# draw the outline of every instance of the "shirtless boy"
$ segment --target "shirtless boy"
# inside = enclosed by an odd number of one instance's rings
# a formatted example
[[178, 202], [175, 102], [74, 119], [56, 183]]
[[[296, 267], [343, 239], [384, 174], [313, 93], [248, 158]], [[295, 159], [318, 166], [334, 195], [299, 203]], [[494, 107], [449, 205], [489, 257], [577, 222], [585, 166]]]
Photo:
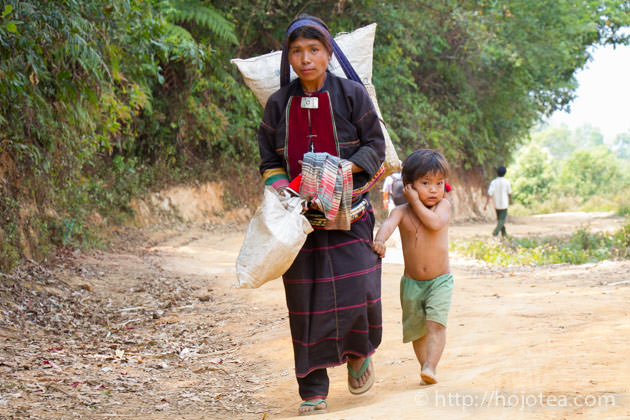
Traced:
[[453, 280], [450, 270], [448, 252], [448, 225], [450, 218], [451, 204], [444, 196], [444, 186], [448, 171], [448, 165], [442, 154], [434, 150], [420, 149], [410, 155], [403, 164], [402, 176], [405, 186], [403, 191], [408, 203], [395, 208], [381, 226], [373, 242], [373, 249], [383, 258], [385, 254], [385, 243], [397, 226], [401, 235], [404, 260], [404, 274], [401, 280], [400, 291], [403, 316], [403, 342], [412, 342], [416, 356], [421, 366], [421, 379], [428, 384], [437, 383], [436, 368], [445, 346], [446, 334], [446, 322], [452, 296]]

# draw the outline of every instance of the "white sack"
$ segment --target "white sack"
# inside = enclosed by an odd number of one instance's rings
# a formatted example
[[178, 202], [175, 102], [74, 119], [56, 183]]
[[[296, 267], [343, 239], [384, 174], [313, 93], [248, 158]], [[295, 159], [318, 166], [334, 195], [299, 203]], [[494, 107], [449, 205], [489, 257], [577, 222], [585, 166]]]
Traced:
[[290, 267], [304, 243], [308, 234], [314, 230], [305, 216], [301, 214], [305, 200], [299, 197], [291, 196], [281, 196], [271, 187], [266, 187], [264, 193], [262, 204], [257, 210], [249, 224], [241, 249], [236, 262], [236, 273], [241, 288], [256, 288], [268, 281], [282, 276]]

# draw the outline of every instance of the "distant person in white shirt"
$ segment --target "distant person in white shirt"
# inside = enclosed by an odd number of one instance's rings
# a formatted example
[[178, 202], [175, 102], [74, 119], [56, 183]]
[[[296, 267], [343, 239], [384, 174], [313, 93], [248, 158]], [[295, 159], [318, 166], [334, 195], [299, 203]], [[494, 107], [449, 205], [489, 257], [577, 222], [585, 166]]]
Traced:
[[493, 232], [493, 236], [497, 236], [500, 232], [504, 238], [506, 235], [505, 223], [508, 211], [508, 207], [512, 202], [512, 197], [511, 193], [510, 182], [504, 178], [507, 169], [503, 166], [500, 166], [497, 170], [498, 177], [491, 181], [485, 203], [484, 210], [486, 210], [489, 202], [492, 197], [493, 199], [497, 217], [497, 225]]

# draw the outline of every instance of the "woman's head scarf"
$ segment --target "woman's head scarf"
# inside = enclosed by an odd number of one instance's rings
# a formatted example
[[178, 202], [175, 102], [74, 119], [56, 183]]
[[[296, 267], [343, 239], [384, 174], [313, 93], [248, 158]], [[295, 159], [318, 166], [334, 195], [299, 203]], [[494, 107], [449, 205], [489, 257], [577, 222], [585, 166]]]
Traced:
[[285, 36], [281, 58], [280, 77], [280, 82], [281, 88], [290, 82], [290, 67], [288, 59], [288, 38], [290, 34], [298, 28], [304, 26], [312, 26], [324, 33], [324, 35], [328, 38], [333, 50], [333, 52], [342, 68], [348, 79], [353, 80], [357, 82], [362, 83], [360, 78], [326, 27], [314, 20], [308, 19], [298, 19], [289, 27]]

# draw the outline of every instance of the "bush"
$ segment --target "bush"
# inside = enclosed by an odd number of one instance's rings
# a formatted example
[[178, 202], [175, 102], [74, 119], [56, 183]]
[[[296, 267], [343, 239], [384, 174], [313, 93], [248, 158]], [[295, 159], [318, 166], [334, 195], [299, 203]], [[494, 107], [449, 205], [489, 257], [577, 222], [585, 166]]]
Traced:
[[620, 192], [623, 184], [619, 182], [622, 178], [622, 174], [618, 160], [613, 152], [607, 146], [601, 146], [594, 148], [577, 150], [570, 158], [563, 163], [558, 181], [563, 190], [582, 198], [588, 198], [603, 191], [610, 192]]
[[505, 266], [512, 265], [542, 265], [560, 263], [580, 264], [599, 261], [614, 258], [630, 259], [630, 224], [626, 224], [622, 229], [614, 233], [598, 232], [590, 232], [585, 228], [581, 228], [568, 237], [540, 237], [519, 238], [511, 237], [502, 241], [477, 239], [464, 241], [452, 241], [451, 249], [462, 254], [493, 264]]
[[519, 151], [515, 166], [511, 171], [514, 174], [512, 178], [512, 187], [514, 200], [524, 206], [529, 207], [536, 205], [542, 200], [546, 201], [550, 197], [551, 185], [554, 180], [554, 175], [552, 171], [550, 156], [545, 150], [540, 148], [534, 144], [530, 144]]
[[511, 206], [509, 211], [510, 215], [519, 216], [525, 216], [539, 214], [547, 214], [571, 211], [576, 211], [579, 209], [582, 200], [573, 196], [567, 196], [556, 194], [551, 194], [545, 198], [541, 198], [532, 202], [527, 206], [517, 202]]

